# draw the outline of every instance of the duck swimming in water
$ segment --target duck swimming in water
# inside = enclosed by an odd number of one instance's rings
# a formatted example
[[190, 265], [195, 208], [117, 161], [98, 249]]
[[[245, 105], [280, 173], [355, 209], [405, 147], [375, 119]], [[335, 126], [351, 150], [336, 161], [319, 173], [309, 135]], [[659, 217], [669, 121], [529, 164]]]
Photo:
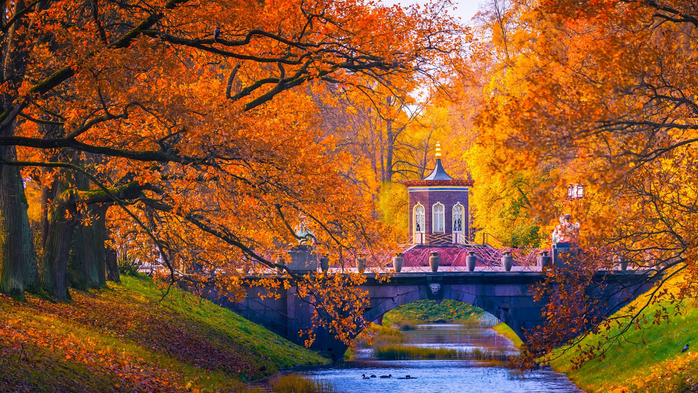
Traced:
[[392, 375], [390, 374], [388, 375], [381, 375], [380, 378], [392, 378]]
[[362, 379], [370, 379], [370, 377], [368, 377], [364, 374], [362, 374]]

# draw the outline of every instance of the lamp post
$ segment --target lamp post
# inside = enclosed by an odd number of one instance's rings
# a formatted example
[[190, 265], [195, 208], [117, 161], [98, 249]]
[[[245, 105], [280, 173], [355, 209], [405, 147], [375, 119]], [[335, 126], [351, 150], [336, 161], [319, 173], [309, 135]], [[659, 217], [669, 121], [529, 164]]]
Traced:
[[580, 184], [570, 184], [568, 187], [568, 193], [567, 195], [568, 199], [573, 200], [580, 199], [584, 197], [584, 185]]
[[[552, 237], [553, 242], [552, 253], [552, 259], [553, 265], [562, 266], [567, 263], [560, 258], [560, 254], [563, 253], [574, 255], [576, 257], [569, 261], [570, 263], [576, 260], [577, 248], [576, 244], [579, 231], [579, 224], [570, 222], [571, 215], [565, 214], [560, 217], [560, 223], [553, 232]], [[584, 185], [575, 183], [576, 184], [569, 184], [567, 190], [567, 200], [564, 204], [569, 207], [571, 201], [575, 201], [584, 198]], [[542, 260], [543, 255], [541, 255], [541, 269], [543, 265]]]

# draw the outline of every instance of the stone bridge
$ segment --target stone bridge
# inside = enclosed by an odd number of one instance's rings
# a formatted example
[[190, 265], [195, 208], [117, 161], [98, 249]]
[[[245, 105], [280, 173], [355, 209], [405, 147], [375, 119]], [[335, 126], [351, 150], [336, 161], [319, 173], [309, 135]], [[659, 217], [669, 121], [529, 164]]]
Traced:
[[[483, 309], [510, 326], [522, 339], [524, 331], [543, 324], [544, 320], [541, 313], [544, 302], [535, 302], [531, 290], [532, 285], [542, 282], [544, 275], [539, 271], [521, 271], [517, 272], [489, 271], [461, 272], [432, 272], [391, 273], [389, 281], [377, 279], [375, 273], [366, 274], [367, 281], [359, 287], [368, 292], [369, 305], [364, 312], [364, 320], [369, 321], [379, 320], [386, 312], [402, 305], [425, 299], [439, 300], [448, 299], [464, 302]], [[299, 331], [311, 328], [312, 307], [297, 296], [295, 287], [278, 290], [279, 298], [267, 298], [260, 300], [266, 289], [248, 286], [247, 298], [242, 303], [233, 303], [226, 299], [215, 299], [218, 303], [296, 343], [302, 344], [304, 340], [299, 335]], [[590, 291], [592, 296], [606, 298], [609, 311], [614, 311], [652, 286], [644, 273], [636, 271], [597, 272], [596, 282], [609, 284]], [[337, 359], [341, 358], [348, 347], [322, 329], [316, 329], [316, 340], [312, 347]]]

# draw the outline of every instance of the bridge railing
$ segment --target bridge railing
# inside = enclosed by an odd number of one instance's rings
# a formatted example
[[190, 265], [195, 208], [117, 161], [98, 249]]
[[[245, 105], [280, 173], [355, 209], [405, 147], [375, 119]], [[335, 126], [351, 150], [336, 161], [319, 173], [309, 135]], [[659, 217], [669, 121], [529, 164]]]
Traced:
[[[538, 249], [528, 248], [521, 249], [508, 247], [501, 241], [491, 234], [481, 231], [472, 241], [458, 234], [415, 234], [420, 236], [419, 241], [411, 238], [401, 245], [405, 259], [405, 270], [414, 271], [431, 271], [428, 262], [431, 251], [439, 252], [442, 257], [440, 271], [455, 271], [466, 270], [466, 258], [469, 252], [473, 252], [478, 259], [477, 270], [494, 271], [502, 269], [501, 260], [504, 252], [509, 250], [514, 259], [514, 270], [521, 270], [528, 271], [539, 270], [537, 263]], [[383, 264], [389, 268], [391, 263]], [[445, 244], [453, 247], [445, 248]]]

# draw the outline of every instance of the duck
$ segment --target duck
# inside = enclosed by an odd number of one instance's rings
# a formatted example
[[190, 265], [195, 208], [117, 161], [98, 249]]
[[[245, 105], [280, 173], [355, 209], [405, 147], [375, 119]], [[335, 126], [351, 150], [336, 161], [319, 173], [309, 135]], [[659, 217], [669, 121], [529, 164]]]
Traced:
[[364, 374], [362, 374], [362, 379], [370, 379], [370, 377], [368, 377]]
[[370, 378], [376, 378], [376, 376], [377, 375], [374, 374], [370, 375]]
[[390, 374], [388, 375], [381, 375], [380, 378], [392, 378], [392, 375]]
[[417, 379], [417, 377], [411, 377], [410, 375], [406, 375], [404, 378], [402, 377], [397, 378], [400, 379]]

